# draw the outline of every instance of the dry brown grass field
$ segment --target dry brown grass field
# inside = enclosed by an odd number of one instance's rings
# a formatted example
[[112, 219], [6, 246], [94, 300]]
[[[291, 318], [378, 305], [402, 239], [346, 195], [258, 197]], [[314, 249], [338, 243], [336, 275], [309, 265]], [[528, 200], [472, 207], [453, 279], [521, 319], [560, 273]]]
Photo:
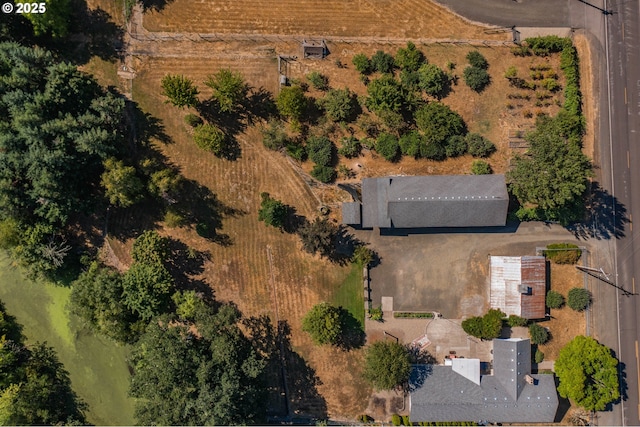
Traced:
[[321, 1], [279, 0], [224, 0], [218, 1], [177, 0], [169, 2], [161, 12], [150, 12], [145, 17], [145, 26], [149, 31], [215, 33], [232, 33], [345, 36], [422, 38], [483, 39], [503, 40], [505, 35], [485, 34], [485, 27], [470, 24], [461, 18], [450, 13], [444, 8], [429, 1], [411, 0], [325, 0]]
[[[552, 318], [548, 321], [541, 323], [541, 325], [549, 329], [552, 338], [547, 344], [538, 346], [545, 355], [545, 360], [556, 360], [562, 348], [577, 335], [584, 335], [586, 326], [585, 313], [581, 312], [577, 312], [565, 305], [559, 309], [552, 309], [551, 314]], [[551, 289], [561, 293], [566, 299], [569, 290], [575, 287], [583, 287], [583, 273], [577, 270], [574, 265], [559, 265], [552, 262], [550, 267], [551, 271]]]

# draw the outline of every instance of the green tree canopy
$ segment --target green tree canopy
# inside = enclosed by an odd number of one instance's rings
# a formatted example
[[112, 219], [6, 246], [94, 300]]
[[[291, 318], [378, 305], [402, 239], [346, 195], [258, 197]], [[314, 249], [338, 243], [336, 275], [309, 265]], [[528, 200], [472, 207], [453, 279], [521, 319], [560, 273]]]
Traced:
[[20, 325], [5, 310], [4, 305], [0, 301], [0, 425], [37, 425], [86, 424], [84, 413], [86, 405], [72, 390], [68, 373], [58, 359], [54, 350], [44, 344], [37, 343], [32, 346], [25, 347]]
[[398, 155], [400, 152], [397, 136], [384, 132], [378, 136], [375, 146], [376, 151], [388, 161], [394, 161], [398, 160]]
[[251, 343], [237, 326], [240, 316], [235, 308], [223, 304], [216, 311], [204, 304], [196, 304], [192, 313], [194, 320], [185, 324], [165, 315], [151, 323], [132, 351], [130, 361], [133, 371], [129, 392], [136, 400], [135, 415], [139, 424], [148, 425], [235, 425], [264, 423], [265, 405], [266, 398], [263, 377], [265, 362], [252, 347]]
[[281, 89], [276, 100], [276, 105], [280, 114], [289, 119], [296, 121], [301, 121], [307, 107], [307, 99], [304, 94], [304, 92], [300, 86], [289, 86], [281, 88]]
[[367, 55], [361, 53], [355, 55], [352, 60], [352, 62], [358, 72], [365, 75], [370, 74], [372, 70], [371, 62], [367, 56]]
[[395, 63], [394, 58], [389, 54], [383, 51], [379, 50], [371, 57], [371, 67], [375, 70], [381, 73], [392, 73]]
[[276, 199], [270, 197], [269, 193], [264, 192], [260, 194], [261, 198], [261, 205], [258, 214], [258, 220], [265, 222], [266, 225], [281, 229], [283, 227], [289, 213], [289, 209], [287, 205]]
[[540, 118], [537, 122], [536, 130], [530, 133], [526, 137], [530, 145], [526, 156], [516, 156], [513, 161], [513, 167], [506, 173], [510, 191], [522, 205], [533, 205], [542, 212], [544, 219], [557, 220], [564, 224], [580, 219], [584, 210], [583, 196], [588, 184], [588, 178], [592, 175], [591, 164], [589, 160], [583, 153], [579, 145], [567, 141], [562, 135], [564, 131], [556, 119], [546, 118]]
[[217, 102], [221, 112], [229, 112], [236, 111], [245, 99], [249, 91], [249, 86], [244, 80], [243, 76], [238, 72], [234, 72], [228, 69], [221, 69], [216, 74], [207, 77], [205, 84], [213, 89], [213, 97]]
[[349, 121], [353, 119], [358, 109], [358, 103], [355, 94], [347, 88], [343, 89], [330, 89], [327, 93], [319, 102], [320, 106], [324, 109], [327, 117], [331, 120], [337, 122]]
[[559, 379], [558, 393], [563, 397], [570, 398], [588, 411], [603, 411], [608, 404], [620, 398], [618, 372], [618, 361], [612, 354], [611, 350], [591, 337], [577, 336], [560, 350], [559, 356], [555, 362], [554, 369]]
[[132, 257], [134, 261], [147, 264], [152, 264], [156, 263], [163, 264], [168, 260], [170, 254], [169, 247], [169, 239], [165, 237], [160, 236], [156, 230], [147, 230], [138, 236], [134, 242], [132, 250]]
[[28, 13], [24, 15], [31, 23], [33, 27], [33, 31], [36, 36], [41, 36], [48, 35], [56, 39], [64, 37], [68, 34], [71, 21], [71, 16], [72, 8], [70, 0], [44, 0], [45, 10], [43, 11], [39, 9], [38, 13]]
[[396, 54], [395, 59], [395, 65], [403, 70], [410, 71], [417, 71], [426, 60], [424, 54], [417, 48], [413, 42], [408, 42], [406, 48], [399, 48]]
[[57, 226], [66, 225], [71, 215], [87, 209], [95, 198], [91, 193], [96, 190], [103, 169], [102, 162], [123, 150], [122, 117], [125, 103], [122, 99], [102, 89], [93, 78], [69, 64], [56, 63], [51, 54], [41, 49], [24, 47], [11, 43], [0, 43], [0, 115], [4, 118], [0, 127], [0, 209], [5, 217], [9, 216], [31, 225], [39, 220]]
[[384, 111], [400, 112], [405, 103], [405, 95], [402, 86], [390, 75], [383, 75], [381, 78], [371, 81], [367, 87], [368, 97], [366, 101], [366, 107], [377, 113]]
[[427, 63], [421, 66], [418, 71], [419, 79], [419, 86], [424, 92], [433, 97], [442, 98], [448, 90], [449, 84], [449, 77], [445, 72], [436, 65]]
[[328, 344], [334, 345], [338, 344], [343, 333], [340, 309], [325, 302], [314, 305], [311, 310], [305, 315], [302, 321], [302, 329], [309, 334], [314, 342], [319, 345]]
[[88, 269], [79, 276], [77, 280], [73, 282], [70, 300], [70, 311], [79, 316], [93, 329], [118, 342], [129, 343], [136, 339], [139, 317], [126, 306], [123, 296], [123, 279], [121, 274], [108, 268], [100, 266], [97, 262], [93, 262]]
[[439, 145], [444, 146], [447, 140], [454, 135], [465, 135], [467, 131], [465, 123], [460, 115], [453, 111], [446, 105], [440, 102], [430, 102], [417, 110], [415, 114], [415, 120], [418, 127], [423, 132], [426, 142], [433, 142]]
[[365, 357], [364, 376], [376, 390], [389, 390], [404, 384], [408, 381], [411, 368], [411, 362], [409, 353], [405, 347], [394, 341], [378, 341], [369, 346], [366, 350]]
[[464, 69], [463, 73], [463, 77], [466, 83], [472, 90], [476, 92], [480, 92], [484, 90], [488, 86], [490, 82], [490, 77], [488, 73], [485, 69], [473, 66], [469, 66]]
[[165, 267], [159, 263], [152, 263], [134, 262], [126, 273], [124, 274], [122, 284], [123, 289], [122, 294], [126, 305], [129, 309], [143, 320], [147, 321], [158, 314], [165, 312], [167, 310], [171, 296], [174, 291], [174, 284], [171, 276]]
[[105, 171], [102, 175], [101, 180], [101, 184], [105, 191], [105, 195], [112, 205], [122, 207], [129, 207], [143, 199], [144, 195], [144, 186], [142, 182], [136, 174], [136, 169], [132, 166], [125, 166], [123, 162], [113, 158], [105, 159], [104, 166]]
[[467, 152], [474, 157], [478, 157], [483, 158], [488, 157], [497, 150], [496, 149], [495, 145], [490, 141], [481, 135], [476, 133], [470, 133], [465, 136], [465, 140], [467, 144], [468, 148]]
[[323, 166], [327, 166], [331, 164], [333, 157], [335, 148], [330, 139], [325, 136], [311, 136], [307, 139], [306, 150], [309, 157], [316, 165]]
[[184, 107], [194, 107], [198, 104], [198, 100], [197, 96], [199, 92], [198, 88], [194, 85], [193, 81], [182, 75], [176, 75], [166, 74], [161, 81], [162, 94], [168, 98], [165, 102], [181, 108]]
[[227, 137], [224, 132], [215, 125], [207, 124], [203, 124], [195, 127], [193, 136], [196, 144], [201, 149], [212, 152], [215, 156], [219, 157], [223, 156], [227, 147]]

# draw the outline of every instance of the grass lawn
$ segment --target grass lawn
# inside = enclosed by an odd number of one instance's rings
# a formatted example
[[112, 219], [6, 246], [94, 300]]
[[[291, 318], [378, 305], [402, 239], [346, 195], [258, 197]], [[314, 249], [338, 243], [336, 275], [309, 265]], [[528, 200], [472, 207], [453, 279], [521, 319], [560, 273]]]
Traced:
[[88, 404], [87, 418], [89, 422], [98, 425], [133, 425], [133, 399], [127, 397], [129, 374], [125, 361], [128, 353], [127, 347], [118, 346], [110, 341], [94, 335], [80, 324], [78, 319], [70, 316], [66, 307], [70, 294], [69, 288], [48, 284], [38, 283], [25, 279], [20, 270], [11, 266], [9, 257], [4, 253], [0, 253], [0, 298], [5, 304], [8, 313], [14, 316], [23, 327], [23, 333], [27, 338], [27, 344], [45, 341], [56, 350], [59, 358], [69, 373], [74, 391]]
[[355, 264], [353, 264], [350, 272], [334, 294], [332, 301], [334, 305], [343, 307], [349, 311], [360, 323], [364, 329], [364, 319], [365, 314], [364, 309], [363, 283], [362, 268]]

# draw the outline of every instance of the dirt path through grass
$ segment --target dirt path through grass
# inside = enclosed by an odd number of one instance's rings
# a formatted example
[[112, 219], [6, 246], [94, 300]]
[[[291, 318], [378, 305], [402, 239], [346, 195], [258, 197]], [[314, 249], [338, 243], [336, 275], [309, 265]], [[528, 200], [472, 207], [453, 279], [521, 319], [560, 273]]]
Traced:
[[133, 400], [127, 397], [129, 374], [126, 364], [127, 350], [105, 339], [96, 336], [81, 326], [76, 319], [71, 318], [66, 308], [71, 289], [30, 281], [24, 278], [19, 269], [12, 267], [6, 253], [0, 253], [0, 298], [5, 304], [7, 310], [24, 327], [23, 333], [27, 338], [27, 343], [44, 342], [55, 348], [61, 361], [70, 375], [73, 389], [89, 406], [87, 413], [88, 421], [96, 425], [133, 425]]

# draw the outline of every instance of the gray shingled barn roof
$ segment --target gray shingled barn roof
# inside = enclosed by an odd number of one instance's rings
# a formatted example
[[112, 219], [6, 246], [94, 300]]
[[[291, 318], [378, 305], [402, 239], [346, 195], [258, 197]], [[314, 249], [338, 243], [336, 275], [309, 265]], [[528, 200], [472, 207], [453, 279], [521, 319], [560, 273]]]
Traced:
[[361, 202], [347, 202], [342, 204], [342, 224], [361, 225]]
[[451, 176], [408, 176], [373, 178], [364, 179], [362, 185], [363, 208], [362, 213], [362, 226], [366, 228], [378, 227], [383, 228], [461, 227], [505, 226], [509, 200], [504, 175], [453, 175]]
[[[493, 423], [553, 423], [558, 405], [558, 399], [553, 375], [530, 375], [530, 344], [529, 340], [509, 340], [494, 340], [494, 375], [481, 376], [480, 386], [454, 372], [450, 366], [415, 365], [412, 370], [410, 380], [410, 418], [412, 422], [429, 421], [485, 421]], [[534, 379], [534, 384], [526, 383], [525, 375], [529, 375]]]

